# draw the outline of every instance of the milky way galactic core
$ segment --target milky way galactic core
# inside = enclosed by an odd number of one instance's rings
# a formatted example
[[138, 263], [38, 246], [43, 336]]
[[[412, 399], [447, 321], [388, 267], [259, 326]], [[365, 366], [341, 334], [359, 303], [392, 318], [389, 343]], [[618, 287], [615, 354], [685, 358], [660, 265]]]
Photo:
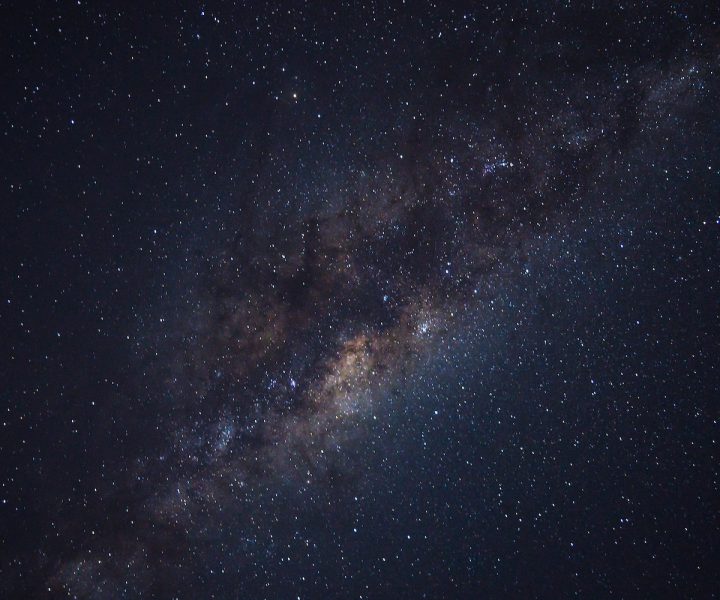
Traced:
[[718, 550], [718, 300], [720, 31], [713, 3], [295, 3], [210, 3], [183, 8], [106, 2], [3, 7], [3, 223], [1, 231], [3, 372], [0, 504], [0, 596], [11, 598], [278, 598], [715, 597], [720, 591], [714, 563]]

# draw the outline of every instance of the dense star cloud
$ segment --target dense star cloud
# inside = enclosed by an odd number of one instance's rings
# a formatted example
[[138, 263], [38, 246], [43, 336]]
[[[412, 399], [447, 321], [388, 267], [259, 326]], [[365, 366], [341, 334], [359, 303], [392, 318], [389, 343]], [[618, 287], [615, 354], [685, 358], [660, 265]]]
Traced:
[[83, 6], [14, 9], [6, 27], [12, 78], [2, 98], [6, 116], [3, 179], [10, 207], [3, 237], [3, 279], [8, 284], [2, 316], [7, 332], [3, 506], [1, 591], [9, 597], [138, 598], [408, 598], [707, 595], [719, 592], [711, 561], [717, 547], [717, 394], [718, 116], [720, 32], [710, 6], [373, 5], [324, 3], [282, 6], [205, 5], [192, 10]]

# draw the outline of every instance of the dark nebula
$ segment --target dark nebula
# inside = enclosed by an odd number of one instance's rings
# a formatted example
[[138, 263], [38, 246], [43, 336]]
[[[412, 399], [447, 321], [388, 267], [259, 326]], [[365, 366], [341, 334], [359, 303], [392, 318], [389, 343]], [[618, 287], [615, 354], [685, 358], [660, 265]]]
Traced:
[[4, 86], [2, 271], [3, 475], [0, 485], [0, 595], [9, 598], [275, 598], [716, 597], [718, 578], [718, 299], [720, 30], [713, 4], [598, 4], [314, 3], [166, 5], [80, 2], [3, 8]]

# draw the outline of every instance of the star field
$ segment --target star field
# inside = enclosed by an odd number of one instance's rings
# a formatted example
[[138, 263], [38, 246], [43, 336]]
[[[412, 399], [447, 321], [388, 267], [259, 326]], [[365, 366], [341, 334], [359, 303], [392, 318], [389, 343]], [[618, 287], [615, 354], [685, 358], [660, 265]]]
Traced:
[[1, 363], [0, 596], [11, 598], [283, 598], [716, 597], [718, 538], [718, 282], [720, 30], [711, 4], [573, 3], [207, 3], [181, 8], [158, 3], [14, 4], [2, 9], [5, 83], [2, 87]]

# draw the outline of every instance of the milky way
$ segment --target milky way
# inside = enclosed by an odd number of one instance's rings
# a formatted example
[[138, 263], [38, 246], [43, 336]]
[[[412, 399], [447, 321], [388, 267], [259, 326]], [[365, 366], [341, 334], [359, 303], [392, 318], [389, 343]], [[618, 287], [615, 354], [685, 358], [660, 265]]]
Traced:
[[[167, 49], [167, 60], [181, 65], [187, 44], [203, 48], [211, 78], [183, 109], [190, 119], [151, 156], [177, 179], [162, 185], [147, 175], [154, 200], [184, 207], [164, 222], [137, 203], [145, 247], [156, 254], [148, 274], [137, 278], [142, 306], [118, 326], [131, 357], [122, 369], [98, 358], [97, 373], [121, 381], [100, 405], [121, 433], [119, 466], [86, 484], [94, 490], [81, 501], [62, 501], [36, 549], [10, 554], [8, 589], [82, 598], [483, 597], [585, 593], [593, 595], [705, 590], [706, 581], [690, 581], [690, 564], [680, 563], [664, 581], [652, 568], [634, 577], [620, 575], [612, 558], [568, 555], [597, 522], [578, 534], [572, 511], [593, 505], [569, 475], [588, 447], [593, 460], [613, 460], [621, 424], [639, 457], [656, 444], [636, 441], [658, 425], [649, 404], [640, 409], [623, 394], [642, 377], [645, 385], [635, 398], [656, 395], [662, 377], [649, 375], [654, 333], [634, 355], [635, 334], [625, 329], [614, 340], [605, 302], [632, 310], [632, 298], [662, 297], [661, 283], [633, 293], [635, 277], [650, 281], [654, 270], [611, 272], [619, 252], [642, 247], [636, 265], [682, 239], [661, 211], [716, 226], [717, 190], [717, 161], [692, 179], [717, 146], [718, 38], [714, 22], [673, 9], [571, 9], [560, 8], [376, 8], [202, 9], [169, 22], [192, 41]], [[632, 545], [658, 533], [642, 533], [656, 514], [650, 501], [631, 509], [634, 487], [591, 511], [600, 519], [598, 548], [632, 519]], [[120, 36], [138, 41], [161, 27], [161, 15], [151, 15], [148, 27], [118, 12]], [[188, 155], [171, 149], [191, 124], [213, 143], [197, 142]], [[212, 69], [246, 53], [245, 72], [232, 84]], [[668, 493], [666, 501], [685, 515], [690, 527], [709, 515]], [[182, 93], [182, 68], [152, 89], [159, 98]], [[553, 581], [538, 558], [545, 546], [554, 565], [569, 561]], [[147, 42], [136, 42], [142, 62], [165, 54]], [[691, 395], [701, 407], [714, 385], [707, 377]], [[601, 490], [614, 490], [616, 473], [597, 470]], [[672, 366], [695, 352], [673, 340]], [[664, 323], [656, 334], [682, 340], [682, 330]], [[560, 490], [565, 517], [549, 517], [561, 502], [542, 490]], [[694, 257], [718, 246], [700, 235]], [[94, 460], [113, 455], [112, 432]], [[682, 199], [666, 181], [690, 181]], [[584, 323], [596, 323], [596, 334], [572, 337]], [[701, 461], [694, 466], [697, 480], [713, 477]], [[682, 460], [660, 481], [677, 481]], [[595, 477], [589, 462], [581, 480], [589, 486]], [[625, 481], [645, 481], [625, 465]], [[696, 277], [714, 286], [700, 262]], [[704, 575], [705, 555], [690, 553]], [[689, 491], [705, 507], [707, 492]], [[99, 28], [103, 17], [83, 16]], [[519, 507], [536, 502], [532, 516]], [[711, 450], [700, 433], [694, 443]]]

